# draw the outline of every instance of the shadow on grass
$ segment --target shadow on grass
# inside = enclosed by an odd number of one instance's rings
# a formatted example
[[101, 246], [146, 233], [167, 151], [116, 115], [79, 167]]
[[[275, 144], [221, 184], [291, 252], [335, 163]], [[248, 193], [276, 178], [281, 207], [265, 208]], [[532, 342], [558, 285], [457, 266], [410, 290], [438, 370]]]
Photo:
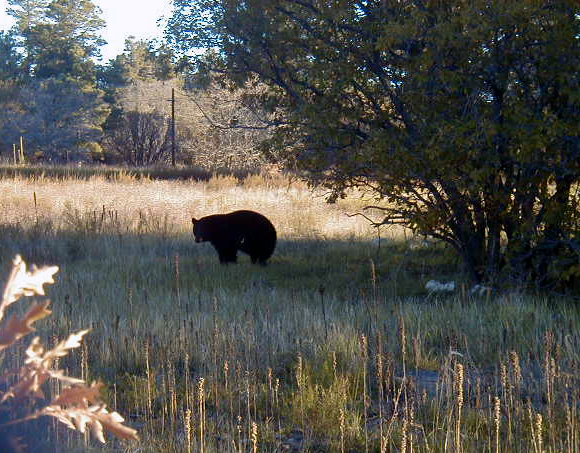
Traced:
[[381, 291], [390, 297], [401, 297], [425, 294], [424, 283], [431, 279], [454, 279], [458, 274], [458, 260], [450, 249], [437, 245], [413, 249], [407, 243], [396, 241], [382, 243], [380, 247], [373, 241], [354, 240], [283, 238], [279, 240], [275, 252], [265, 267], [252, 265], [248, 255], [238, 252], [238, 265], [220, 265], [215, 250], [209, 243], [196, 244], [188, 234], [174, 235], [115, 233], [96, 234], [72, 231], [57, 231], [49, 224], [40, 223], [26, 229], [14, 224], [0, 226], [0, 255], [2, 262], [2, 270], [6, 273], [15, 254], [21, 254], [28, 263], [58, 265], [63, 269], [74, 269], [75, 273], [103, 282], [109, 279], [121, 279], [135, 286], [171, 288], [177, 277], [184, 289], [212, 292], [218, 287], [241, 292], [257, 287], [269, 289], [299, 292], [316, 292], [321, 290], [342, 297], [352, 297], [363, 292]]
[[[402, 242], [387, 242], [379, 248], [372, 241], [281, 238], [268, 267], [253, 266], [247, 256], [241, 254], [237, 265], [221, 266], [211, 244], [195, 244], [190, 235], [83, 234], [38, 226], [34, 228], [0, 225], [0, 255], [5, 272], [14, 254], [21, 253], [29, 263], [60, 265], [61, 271], [49, 293], [54, 302], [54, 323], [38, 333], [48, 338], [90, 326], [94, 331], [83, 340], [85, 362], [80, 354], [64, 357], [59, 365], [75, 376], [83, 370], [107, 383], [107, 400], [133, 420], [148, 441], [163, 442], [184, 428], [181, 417], [168, 417], [168, 408], [175, 407], [174, 414], [196, 404], [195, 395], [208, 395], [202, 402], [217, 430], [208, 433], [209, 451], [235, 451], [218, 448], [220, 438], [239, 435], [235, 424], [249, 411], [253, 393], [254, 420], [277, 420], [279, 433], [289, 431], [306, 418], [309, 429], [323, 440], [338, 419], [337, 406], [342, 405], [352, 420], [359, 420], [359, 433], [364, 431], [367, 400], [382, 408], [383, 394], [370, 374], [371, 393], [361, 383], [379, 356], [387, 359], [387, 398], [416, 394], [404, 374], [428, 389], [416, 398], [418, 422], [431, 427], [434, 408], [443, 415], [447, 400], [452, 411], [459, 405], [450, 371], [456, 361], [466, 367], [466, 383], [483, 398], [466, 398], [465, 405], [473, 405], [484, 426], [495, 426], [492, 410], [482, 410], [477, 401], [487, 402], [514, 390], [512, 415], [522, 414], [519, 429], [522, 433], [529, 428], [527, 400], [543, 401], [546, 377], [535, 377], [525, 370], [541, 370], [548, 357], [561, 372], [550, 377], [557, 393], [554, 401], [569, 401], [578, 406], [577, 379], [578, 314], [563, 307], [558, 313], [541, 302], [516, 295], [483, 302], [476, 300], [410, 298], [402, 304], [399, 298], [423, 293], [424, 280], [453, 278], [457, 271], [457, 258], [440, 244], [415, 249]], [[437, 425], [432, 433], [450, 433], [459, 425], [454, 422], [447, 427]], [[182, 444], [144, 451], [184, 452]], [[533, 376], [518, 380], [514, 358], [522, 357], [522, 376]], [[483, 376], [484, 370], [490, 385], [473, 384], [473, 377]], [[434, 387], [444, 393], [437, 400], [427, 394]], [[364, 441], [359, 438], [353, 451], [364, 451]], [[327, 444], [341, 436], [335, 429]], [[362, 335], [369, 349], [361, 352]], [[207, 381], [207, 394], [199, 389]]]

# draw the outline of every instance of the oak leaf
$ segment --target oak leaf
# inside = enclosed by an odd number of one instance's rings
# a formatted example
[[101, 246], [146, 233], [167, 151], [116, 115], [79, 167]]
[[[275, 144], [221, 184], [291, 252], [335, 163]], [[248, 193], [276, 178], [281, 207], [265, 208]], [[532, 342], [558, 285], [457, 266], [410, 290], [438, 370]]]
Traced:
[[33, 323], [50, 315], [52, 312], [47, 308], [51, 301], [46, 301], [32, 306], [22, 319], [21, 319], [16, 315], [11, 316], [7, 321], [0, 326], [0, 351], [13, 344], [25, 335], [35, 331], [35, 327], [32, 327]]

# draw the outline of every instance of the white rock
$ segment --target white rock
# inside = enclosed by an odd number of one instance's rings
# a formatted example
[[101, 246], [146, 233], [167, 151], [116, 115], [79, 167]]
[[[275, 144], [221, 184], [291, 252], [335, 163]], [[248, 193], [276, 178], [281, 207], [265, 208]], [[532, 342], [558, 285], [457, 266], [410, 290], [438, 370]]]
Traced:
[[433, 292], [451, 292], [455, 291], [455, 282], [453, 281], [445, 283], [440, 282], [433, 280], [431, 280], [426, 283], [425, 288], [430, 291]]
[[469, 290], [469, 295], [474, 296], [483, 296], [492, 291], [492, 289], [493, 288], [478, 284], [471, 288], [470, 292]]

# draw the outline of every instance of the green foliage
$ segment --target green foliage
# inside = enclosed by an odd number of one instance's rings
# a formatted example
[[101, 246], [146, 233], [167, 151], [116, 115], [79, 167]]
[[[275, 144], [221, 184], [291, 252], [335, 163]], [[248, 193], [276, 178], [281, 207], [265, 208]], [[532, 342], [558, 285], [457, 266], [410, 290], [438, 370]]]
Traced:
[[[579, 7], [574, 2], [501, 1], [324, 1], [277, 0], [272, 2], [211, 0], [199, 1], [176, 0], [174, 14], [167, 27], [167, 37], [173, 48], [201, 68], [222, 72], [240, 86], [256, 77], [268, 86], [260, 101], [273, 115], [274, 136], [263, 145], [270, 157], [302, 172], [313, 184], [329, 188], [331, 202], [343, 196], [351, 186], [365, 190], [376, 199], [384, 215], [379, 224], [399, 223], [417, 232], [444, 240], [458, 251], [471, 278], [506, 285], [532, 281], [540, 286], [563, 281], [562, 274], [552, 271], [571, 258], [577, 262], [578, 239], [577, 185], [579, 177], [580, 72]], [[198, 57], [199, 47], [211, 48], [212, 52]], [[567, 272], [565, 280], [576, 274]]]
[[46, 158], [66, 160], [90, 155], [86, 143], [99, 140], [102, 133], [100, 126], [108, 113], [107, 106], [103, 103], [100, 92], [82, 82], [66, 78], [52, 78], [43, 80], [35, 79], [19, 89], [15, 101], [5, 106], [6, 119], [0, 124], [3, 138], [7, 143], [18, 143], [20, 136], [25, 137], [26, 152], [41, 151]]
[[21, 78], [21, 74], [19, 70], [22, 58], [20, 54], [17, 51], [17, 45], [16, 40], [13, 34], [9, 32], [0, 31], [0, 81], [2, 81], [2, 85], [11, 81], [16, 81]]
[[6, 114], [4, 120], [0, 122], [0, 135], [4, 147], [9, 149], [23, 137], [27, 149], [49, 160], [67, 160], [88, 159], [86, 143], [99, 141], [102, 133], [101, 125], [108, 114], [108, 107], [103, 103], [101, 91], [96, 88], [96, 66], [93, 58], [99, 56], [99, 49], [104, 43], [99, 33], [105, 22], [99, 17], [100, 10], [89, 0], [10, 0], [7, 12], [17, 21], [10, 34], [1, 38], [0, 56], [5, 56], [5, 63], [0, 68], [4, 80], [18, 81], [18, 85], [11, 86], [9, 98], [5, 100], [0, 97], [0, 105]]
[[25, 62], [23, 69], [30, 76], [41, 78], [50, 78], [65, 75], [77, 79], [93, 82], [95, 73], [95, 63], [90, 59], [99, 55], [99, 47], [105, 43], [98, 33], [105, 23], [99, 16], [100, 10], [89, 0], [36, 0], [10, 0], [8, 13], [16, 19], [16, 32], [21, 38]]
[[137, 81], [149, 81], [154, 80], [165, 81], [171, 79], [174, 75], [171, 64], [172, 54], [166, 47], [160, 46], [156, 48], [154, 43], [141, 40], [137, 41], [130, 38], [125, 41], [125, 48], [122, 54], [111, 60], [106, 64], [98, 68], [98, 86], [105, 91], [107, 101], [122, 111], [122, 106], [118, 105], [120, 100], [118, 90]]
[[125, 48], [123, 53], [110, 62], [110, 67], [121, 73], [125, 84], [129, 83], [130, 81], [155, 79], [160, 80], [168, 80], [174, 76], [171, 63], [172, 55], [171, 51], [167, 48], [163, 46], [156, 46], [153, 41], [146, 41], [142, 40], [136, 41], [129, 37], [125, 42]]

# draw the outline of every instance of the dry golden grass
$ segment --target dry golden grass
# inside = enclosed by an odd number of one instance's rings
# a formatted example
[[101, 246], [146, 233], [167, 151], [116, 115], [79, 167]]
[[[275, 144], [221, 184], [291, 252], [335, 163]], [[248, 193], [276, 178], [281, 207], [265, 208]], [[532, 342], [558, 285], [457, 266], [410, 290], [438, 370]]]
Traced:
[[334, 205], [325, 204], [322, 194], [313, 193], [301, 183], [289, 181], [281, 178], [260, 184], [256, 182], [257, 175], [242, 183], [232, 177], [214, 177], [208, 182], [182, 181], [169, 181], [128, 178], [118, 181], [110, 181], [100, 177], [95, 177], [88, 180], [72, 179], [61, 181], [48, 178], [27, 179], [17, 178], [0, 179], [0, 212], [5, 223], [28, 222], [37, 216], [57, 222], [65, 217], [62, 213], [81, 213], [109, 211], [116, 213], [130, 231], [136, 230], [141, 215], [164, 220], [173, 233], [190, 233], [191, 216], [198, 217], [240, 209], [251, 209], [262, 213], [274, 221], [280, 238], [304, 237], [325, 238], [369, 238], [376, 234], [363, 217], [348, 217], [362, 207], [362, 201], [356, 200], [341, 201]]

